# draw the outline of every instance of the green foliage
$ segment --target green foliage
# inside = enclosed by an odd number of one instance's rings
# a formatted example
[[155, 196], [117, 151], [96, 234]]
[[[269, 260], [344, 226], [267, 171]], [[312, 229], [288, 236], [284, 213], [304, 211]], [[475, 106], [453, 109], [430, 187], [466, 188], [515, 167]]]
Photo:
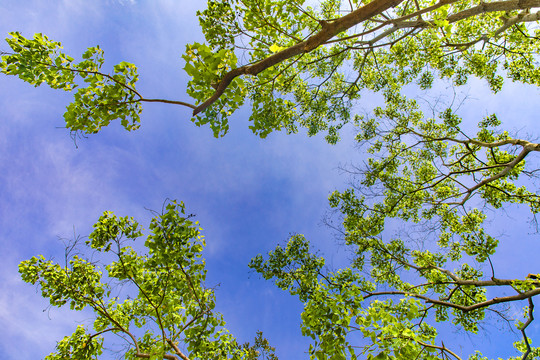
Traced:
[[[204, 44], [195, 43], [186, 47], [186, 53], [182, 56], [186, 63], [184, 70], [192, 79], [188, 84], [188, 94], [195, 99], [197, 104], [202, 103], [211, 96], [218, 85], [219, 80], [229, 71], [237, 66], [237, 59], [233, 51], [225, 48], [217, 50], [211, 48]], [[195, 123], [198, 126], [209, 123], [215, 137], [222, 136], [227, 133], [229, 127], [228, 122], [228, 117], [243, 104], [245, 97], [245, 88], [243, 79], [237, 78], [228, 86], [224, 93], [211, 108], [196, 118]]]
[[251, 105], [250, 129], [262, 138], [274, 131], [296, 132], [303, 127], [310, 136], [324, 131], [329, 144], [339, 141], [339, 130], [355, 118], [354, 107], [365, 92], [399, 93], [404, 86], [415, 84], [421, 89], [430, 89], [435, 78], [445, 79], [457, 86], [466, 84], [471, 76], [484, 79], [495, 93], [503, 87], [504, 77], [524, 83], [540, 85], [540, 69], [536, 60], [540, 50], [537, 31], [526, 25], [540, 17], [524, 6], [540, 6], [535, 0], [526, 4], [505, 1], [480, 7], [483, 2], [462, 0], [449, 2], [417, 1], [413, 5], [408, 1], [397, 0], [389, 12], [387, 0], [375, 0], [372, 5], [380, 9], [365, 17], [366, 4], [358, 1], [322, 0], [319, 5], [307, 1], [267, 0], [209, 0], [207, 9], [197, 13], [206, 44], [197, 42], [186, 46], [184, 68], [190, 79], [187, 92], [196, 105], [180, 101], [144, 98], [134, 89], [137, 76], [135, 65], [125, 63], [116, 64], [113, 75], [102, 73], [103, 53], [99, 47], [89, 48], [78, 65], [72, 58], [62, 53], [60, 44], [38, 33], [32, 41], [15, 32], [6, 41], [14, 53], [3, 56], [0, 65], [3, 73], [16, 76], [36, 86], [44, 82], [53, 88], [73, 91], [77, 86], [75, 79], [83, 79], [87, 86], [78, 89], [64, 119], [70, 130], [94, 133], [117, 118], [128, 131], [139, 127], [140, 103], [144, 101], [173, 103], [194, 109], [193, 120], [197, 126], [208, 124], [216, 137], [224, 135], [229, 129], [228, 118], [247, 100]]
[[27, 39], [17, 32], [13, 32], [6, 40], [13, 53], [2, 56], [0, 64], [0, 71], [7, 75], [13, 75], [35, 86], [45, 83], [54, 89], [59, 89], [70, 92], [75, 91], [74, 100], [67, 108], [64, 118], [68, 129], [75, 132], [79, 131], [86, 134], [96, 133], [103, 127], [108, 125], [112, 120], [120, 119], [121, 125], [128, 131], [138, 129], [140, 120], [139, 115], [142, 110], [139, 102], [140, 96], [135, 90], [135, 84], [138, 79], [137, 70], [133, 64], [122, 62], [114, 66], [114, 71], [111, 75], [102, 73], [101, 68], [104, 63], [103, 52], [98, 46], [89, 48], [82, 56], [83, 60], [79, 63], [74, 63], [74, 59], [61, 52], [62, 47], [60, 43], [52, 41], [42, 34], [35, 34], [33, 39]]
[[[88, 250], [96, 250], [109, 259], [112, 254], [115, 259], [104, 266], [94, 260], [90, 261], [75, 255], [66, 254], [67, 263], [63, 266], [46, 259], [41, 255], [22, 262], [18, 268], [25, 282], [39, 285], [42, 296], [49, 299], [51, 305], [59, 307], [69, 303], [71, 310], [81, 310], [87, 307], [94, 311], [93, 332], [79, 325], [74, 333], [59, 342], [55, 353], [50, 354], [46, 359], [96, 359], [103, 351], [104, 334], [110, 332], [120, 335], [125, 339], [129, 349], [126, 353], [126, 359], [149, 358], [159, 359], [173, 355], [183, 357], [181, 347], [186, 349], [191, 359], [256, 359], [262, 351], [275, 360], [274, 350], [259, 332], [253, 345], [239, 345], [233, 336], [226, 330], [222, 315], [214, 311], [215, 301], [214, 292], [203, 285], [206, 277], [205, 263], [201, 255], [204, 244], [200, 226], [185, 215], [184, 204], [174, 201], [167, 204], [162, 214], [157, 214], [151, 221], [144, 245], [149, 253], [139, 253], [126, 243], [134, 241], [143, 236], [140, 225], [132, 218], [116, 216], [110, 212], [105, 212], [99, 219], [85, 244]], [[83, 244], [74, 244], [67, 249], [73, 250]]]
[[[422, 89], [430, 89], [435, 78], [447, 79], [456, 85], [464, 85], [471, 76], [485, 79], [494, 92], [501, 90], [504, 74], [513, 80], [536, 85], [540, 84], [540, 72], [536, 58], [539, 51], [539, 44], [532, 30], [524, 24], [537, 18], [522, 8], [508, 3], [492, 9], [487, 7], [480, 11], [474, 7], [482, 2], [458, 1], [450, 2], [417, 1], [414, 6], [408, 1], [399, 2], [390, 12], [379, 12], [354, 26], [338, 32], [312, 49], [301, 50], [291, 57], [283, 55], [297, 45], [307, 46], [304, 41], [330, 30], [325, 25], [339, 22], [344, 15], [359, 10], [364, 4], [357, 1], [324, 0], [317, 4], [304, 1], [264, 0], [213, 0], [208, 2], [208, 9], [198, 13], [202, 29], [208, 44], [205, 52], [216, 54], [234, 51], [248, 69], [238, 75], [246, 78], [241, 90], [234, 84], [233, 94], [248, 98], [251, 103], [252, 130], [263, 137], [275, 130], [297, 131], [299, 127], [304, 127], [310, 136], [325, 130], [329, 143], [335, 143], [339, 138], [338, 130], [353, 119], [352, 107], [365, 91], [399, 92], [405, 85], [417, 83]], [[199, 86], [191, 88], [190, 95], [199, 101], [210, 98], [214, 92], [214, 87], [225, 76], [216, 76], [215, 66], [203, 66], [204, 60], [196, 66], [198, 72], [186, 71]], [[224, 107], [223, 101], [218, 101], [215, 109], [202, 117], [210, 123], [224, 112], [235, 111], [235, 107]], [[257, 68], [277, 53], [284, 54], [261, 72]], [[227, 56], [221, 56], [222, 67], [227, 68], [232, 64]], [[219, 60], [212, 56], [209, 65]]]
[[[187, 93], [196, 103], [143, 98], [135, 89], [136, 66], [123, 62], [115, 66], [112, 75], [101, 72], [104, 60], [100, 47], [89, 48], [78, 62], [61, 52], [61, 45], [38, 33], [30, 40], [15, 32], [6, 40], [12, 52], [1, 57], [0, 70], [38, 87], [44, 82], [52, 88], [76, 92], [64, 116], [69, 130], [93, 134], [117, 118], [128, 131], [138, 128], [142, 101], [174, 103], [192, 108], [195, 125], [209, 125], [216, 137], [227, 134], [230, 115], [248, 101], [251, 107], [251, 131], [264, 138], [274, 131], [293, 133], [304, 127], [310, 136], [325, 131], [328, 143], [337, 143], [341, 127], [353, 121], [358, 130], [356, 139], [369, 156], [353, 187], [330, 194], [329, 203], [342, 217], [343, 240], [352, 257], [346, 267], [333, 271], [325, 267], [325, 258], [311, 251], [309, 243], [302, 235], [293, 235], [285, 247], [279, 246], [266, 256], [257, 255], [248, 266], [303, 302], [301, 333], [313, 340], [308, 352], [311, 359], [461, 359], [438, 336], [439, 323], [450, 322], [466, 332], [477, 333], [489, 310], [499, 311], [496, 304], [528, 300], [523, 319], [516, 325], [524, 337], [514, 345], [521, 358], [536, 359], [540, 354], [524, 333], [533, 318], [532, 298], [540, 293], [538, 278], [497, 279], [492, 259], [500, 242], [485, 228], [489, 212], [521, 204], [529, 207], [533, 216], [540, 211], [540, 194], [524, 185], [523, 178], [537, 170], [526, 168], [525, 158], [540, 149], [540, 144], [515, 138], [497, 128], [502, 124], [495, 114], [478, 121], [476, 134], [465, 134], [460, 116], [450, 108], [432, 110], [437, 116], [427, 117], [416, 101], [402, 94], [405, 87], [429, 90], [439, 78], [461, 87], [472, 77], [483, 79], [494, 93], [500, 91], [506, 79], [540, 86], [539, 31], [526, 24], [539, 20], [540, 14], [530, 10], [540, 6], [540, 2], [430, 1], [358, 1], [322, 0], [318, 6], [303, 0], [209, 0], [207, 9], [197, 13], [206, 42], [187, 45], [183, 57], [189, 81]], [[23, 281], [38, 285], [52, 306], [69, 305], [72, 310], [92, 309], [96, 314], [92, 331], [81, 327], [58, 343], [57, 350], [49, 359], [97, 358], [102, 352], [105, 333], [122, 334], [130, 347], [125, 358], [185, 358], [185, 350], [191, 359], [275, 359], [274, 350], [259, 332], [253, 344], [240, 345], [226, 329], [222, 316], [214, 312], [214, 292], [204, 287], [206, 271], [201, 254], [204, 244], [199, 225], [185, 216], [184, 205], [173, 202], [151, 221], [145, 243], [146, 255], [125, 244], [144, 236], [136, 220], [104, 212], [85, 245], [96, 253], [114, 255], [115, 260], [104, 266], [77, 255], [67, 256], [64, 267], [40, 255], [19, 264]], [[365, 92], [379, 92], [386, 102], [361, 118], [354, 107]], [[495, 297], [488, 289], [502, 288], [517, 294]], [[408, 230], [393, 234], [387, 229], [397, 224]], [[487, 359], [478, 351], [467, 357], [471, 360]], [[124, 284], [128, 294], [115, 294], [118, 284]]]
[[86, 333], [84, 327], [79, 325], [72, 335], [64, 337], [57, 345], [57, 352], [49, 355], [44, 360], [54, 360], [77, 359], [96, 359], [102, 354], [103, 344], [102, 338], [94, 337]]
[[[309, 243], [301, 234], [291, 237], [285, 249], [279, 246], [265, 257], [258, 255], [249, 265], [266, 279], [273, 279], [278, 287], [298, 297], [303, 304], [302, 333], [314, 339], [309, 352], [312, 359], [439, 359], [456, 358], [451, 345], [447, 346], [437, 336], [438, 323], [451, 321], [454, 325], [468, 332], [477, 333], [488, 310], [502, 311], [495, 304], [518, 300], [509, 296], [495, 297], [487, 291], [499, 286], [514, 291], [525, 300], [539, 294], [537, 277], [532, 273], [527, 279], [496, 279], [492, 259], [500, 242], [484, 227], [489, 209], [495, 210], [513, 203], [527, 205], [534, 215], [538, 210], [540, 196], [524, 186], [518, 187], [515, 183], [532, 172], [526, 170], [524, 158], [538, 149], [538, 145], [521, 139], [513, 139], [505, 132], [497, 131], [500, 122], [494, 114], [480, 121], [476, 137], [464, 135], [460, 128], [461, 120], [451, 109], [443, 109], [437, 118], [426, 118], [416, 103], [395, 92], [386, 92], [386, 107], [376, 108], [373, 117], [357, 118], [359, 130], [357, 139], [370, 156], [359, 173], [353, 188], [331, 194], [330, 205], [338, 210], [343, 219], [342, 230], [345, 244], [352, 255], [350, 264], [337, 271], [326, 270], [324, 259], [309, 251]], [[396, 234], [390, 233], [386, 228], [398, 224], [403, 230]], [[515, 347], [522, 354], [528, 350], [524, 345]], [[483, 359], [478, 353], [470, 355], [469, 359]], [[534, 359], [537, 350], [533, 350], [527, 359]], [[485, 263], [491, 275], [484, 275]], [[517, 328], [525, 330], [524, 323], [518, 323]], [[524, 319], [533, 319], [527, 312]], [[360, 331], [362, 340], [356, 336]]]

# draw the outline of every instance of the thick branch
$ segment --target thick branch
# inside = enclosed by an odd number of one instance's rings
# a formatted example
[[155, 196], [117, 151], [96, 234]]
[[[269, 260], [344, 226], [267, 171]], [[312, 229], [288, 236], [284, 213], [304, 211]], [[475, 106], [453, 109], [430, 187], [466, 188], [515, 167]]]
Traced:
[[[540, 7], [540, 0], [508, 0], [510, 1], [486, 2], [482, 2], [481, 4], [469, 9], [464, 10], [458, 13], [450, 15], [446, 20], [450, 23], [453, 23], [477, 15], [490, 12], [502, 12], [506, 11], [530, 9], [531, 8]], [[404, 21], [395, 23], [396, 26], [400, 28], [417, 27], [428, 27], [434, 25], [432, 21], [417, 20], [415, 21]]]
[[176, 344], [171, 340], [169, 339], [167, 339], [167, 341], [172, 348], [174, 349], [177, 354], [178, 355], [179, 355], [182, 360], [191, 360], [184, 354], [183, 354]]
[[490, 36], [483, 34], [474, 40], [464, 43], [452, 43], [446, 42], [445, 45], [457, 48], [464, 50], [482, 41], [487, 42], [489, 39], [498, 37], [499, 35], [518, 23], [525, 22], [531, 22], [540, 20], [540, 12], [532, 13], [527, 13], [528, 10], [524, 10], [519, 14], [510, 18], [502, 18], [504, 24], [500, 27]]
[[389, 295], [399, 295], [417, 298], [423, 300], [428, 303], [439, 305], [456, 309], [464, 312], [468, 312], [481, 309], [493, 305], [500, 303], [510, 302], [528, 299], [540, 294], [540, 287], [532, 290], [517, 294], [512, 296], [498, 297], [471, 305], [467, 306], [453, 303], [446, 301], [431, 298], [427, 296], [403, 291], [384, 291], [372, 293], [368, 293], [368, 295], [364, 296], [364, 299], [374, 296]]
[[239, 67], [228, 72], [221, 80], [218, 85], [214, 94], [207, 100], [196, 108], [193, 112], [193, 117], [202, 112], [215, 102], [220, 97], [235, 78], [242, 75], [256, 75], [265, 70], [288, 59], [301, 54], [310, 52], [340, 33], [384, 11], [401, 3], [404, 0], [375, 0], [360, 8], [332, 22], [327, 22], [321, 21], [322, 29], [318, 32], [307, 39], [255, 63]]
[[526, 323], [524, 323], [520, 330], [523, 336], [525, 344], [526, 344], [527, 350], [523, 355], [522, 360], [526, 360], [528, 356], [531, 352], [532, 350], [530, 346], [528, 338], [525, 332], [526, 329], [534, 319], [533, 312], [534, 308], [534, 304], [531, 298], [529, 298], [529, 307], [528, 312], [529, 318]]

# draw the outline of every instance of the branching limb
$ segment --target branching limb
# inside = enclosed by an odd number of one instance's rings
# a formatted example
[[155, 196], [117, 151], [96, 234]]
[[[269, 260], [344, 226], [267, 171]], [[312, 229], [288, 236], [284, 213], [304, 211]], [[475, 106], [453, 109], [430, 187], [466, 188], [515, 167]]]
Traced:
[[399, 295], [417, 298], [423, 300], [428, 303], [456, 309], [466, 313], [488, 307], [496, 304], [528, 299], [540, 294], [540, 288], [524, 292], [512, 296], [498, 297], [471, 305], [466, 306], [431, 298], [424, 295], [402, 291], [391, 291], [371, 292], [367, 292], [363, 299], [377, 296], [390, 295]]
[[321, 30], [307, 39], [253, 64], [248, 64], [232, 70], [225, 74], [217, 86], [216, 90], [211, 97], [196, 108], [193, 112], [193, 116], [195, 116], [203, 111], [219, 99], [233, 80], [237, 77], [243, 75], [251, 75], [255, 76], [261, 72], [284, 61], [300, 54], [310, 52], [340, 33], [384, 11], [401, 3], [404, 0], [375, 0], [340, 18], [330, 22], [324, 22]]
[[176, 344], [171, 340], [169, 339], [167, 339], [168, 344], [172, 347], [178, 356], [183, 360], [191, 360], [184, 354], [183, 354]]
[[[516, 10], [522, 10], [540, 7], [540, 0], [506, 0], [508, 1], [482, 2], [481, 4], [469, 9], [464, 10], [458, 13], [450, 15], [447, 18], [448, 23], [453, 23], [475, 16], [485, 13], [494, 12], [500, 12]], [[415, 21], [399, 21], [394, 23], [400, 28], [421, 27], [430, 27], [436, 25], [431, 21], [426, 21], [419, 20]], [[528, 21], [535, 21], [533, 20], [525, 20]]]
[[532, 350], [529, 343], [529, 340], [525, 332], [526, 329], [534, 319], [533, 312], [534, 308], [534, 304], [531, 297], [528, 300], [529, 307], [528, 308], [528, 315], [529, 317], [526, 323], [524, 323], [520, 329], [521, 333], [522, 333], [525, 344], [527, 348], [527, 350], [523, 355], [522, 360], [526, 360], [528, 356], [531, 352]]
[[440, 350], [443, 353], [447, 353], [451, 355], [458, 360], [461, 360], [461, 357], [460, 357], [455, 353], [446, 347], [443, 342], [440, 346], [426, 343], [414, 338], [406, 337], [409, 339], [414, 341], [420, 345], [427, 348], [431, 348]]

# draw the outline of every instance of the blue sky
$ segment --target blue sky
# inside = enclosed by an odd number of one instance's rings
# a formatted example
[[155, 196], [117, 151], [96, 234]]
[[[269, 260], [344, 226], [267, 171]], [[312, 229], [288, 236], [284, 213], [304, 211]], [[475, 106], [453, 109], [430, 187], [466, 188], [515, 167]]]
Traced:
[[[33, 287], [18, 280], [17, 263], [39, 253], [62, 260], [63, 244], [58, 237], [69, 238], [75, 234], [88, 235], [92, 225], [104, 210], [136, 217], [144, 225], [152, 215], [144, 208], [159, 209], [167, 197], [184, 201], [189, 212], [196, 214], [203, 228], [207, 243], [208, 286], [220, 285], [216, 293], [219, 311], [224, 314], [230, 330], [242, 341], [250, 341], [258, 330], [262, 330], [276, 348], [281, 359], [306, 358], [307, 342], [300, 335], [300, 303], [247, 270], [248, 261], [259, 253], [265, 253], [287, 240], [289, 233], [302, 233], [327, 255], [329, 265], [338, 265], [347, 254], [337, 244], [332, 232], [320, 223], [327, 209], [327, 195], [337, 188], [342, 189], [349, 179], [337, 169], [341, 164], [359, 163], [363, 157], [352, 145], [352, 131], [336, 146], [327, 145], [322, 137], [307, 138], [303, 132], [296, 135], [272, 134], [262, 141], [248, 130], [248, 108], [232, 116], [230, 133], [222, 139], [214, 139], [209, 128], [198, 128], [190, 122], [189, 108], [145, 103], [140, 130], [129, 134], [116, 124], [87, 139], [79, 139], [77, 149], [64, 127], [62, 116], [71, 96], [45, 87], [33, 88], [17, 79], [1, 76], [0, 81], [0, 240], [4, 258], [0, 265], [0, 359], [38, 359], [52, 351], [57, 340], [72, 332], [77, 323], [86, 321], [90, 315], [61, 309], [50, 309]], [[65, 51], [77, 58], [87, 47], [99, 45], [104, 49], [107, 67], [124, 60], [139, 66], [140, 79], [138, 88], [145, 96], [189, 101], [184, 89], [188, 80], [182, 69], [181, 55], [187, 42], [202, 41], [195, 12], [205, 5], [203, 1], [173, 0], [139, 1], [104, 0], [100, 1], [66, 0], [62, 1], [2, 0], [0, 4], [0, 34], [6, 38], [8, 31], [20, 31], [27, 37], [39, 31], [64, 45]], [[464, 112], [487, 115], [487, 109], [507, 115], [509, 128], [535, 133], [535, 106], [539, 90], [509, 86], [497, 97], [491, 96], [485, 86], [473, 83], [469, 94], [476, 99]], [[523, 235], [512, 233], [503, 220], [497, 223], [509, 241], [501, 256], [503, 270], [523, 277], [532, 270], [522, 248], [513, 245], [518, 236], [521, 242], [532, 231], [519, 217], [528, 215], [516, 212]], [[527, 246], [537, 246], [532, 237]]]

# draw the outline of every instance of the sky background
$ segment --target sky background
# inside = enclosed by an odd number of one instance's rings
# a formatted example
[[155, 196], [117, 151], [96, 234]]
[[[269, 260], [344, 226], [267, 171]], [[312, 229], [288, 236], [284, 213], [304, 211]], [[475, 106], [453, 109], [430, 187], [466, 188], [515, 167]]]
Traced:
[[[247, 266], [251, 258], [285, 243], [290, 233], [302, 233], [327, 256], [327, 264], [336, 268], [347, 255], [321, 221], [328, 210], [327, 197], [334, 189], [343, 189], [350, 179], [338, 169], [343, 165], [360, 163], [364, 157], [353, 144], [354, 129], [347, 128], [340, 143], [334, 146], [326, 144], [322, 136], [308, 138], [303, 132], [293, 135], [274, 133], [262, 141], [248, 130], [249, 109], [245, 108], [232, 116], [230, 134], [216, 140], [208, 127], [199, 128], [190, 122], [190, 109], [160, 104], [144, 104], [141, 129], [129, 134], [116, 123], [95, 135], [77, 141], [77, 148], [64, 127], [63, 112], [70, 99], [70, 94], [41, 87], [35, 88], [15, 78], [0, 76], [0, 242], [3, 252], [0, 264], [0, 359], [38, 359], [53, 351], [56, 342], [73, 331], [77, 324], [89, 319], [90, 314], [48, 307], [35, 288], [22, 282], [17, 271], [18, 262], [39, 254], [62, 261], [64, 246], [60, 238], [72, 238], [74, 234], [89, 235], [92, 225], [105, 210], [135, 217], [144, 227], [152, 216], [145, 208], [159, 210], [167, 198], [184, 201], [188, 212], [196, 214], [204, 230], [207, 246], [204, 253], [208, 267], [207, 286], [217, 286], [217, 309], [224, 314], [228, 329], [241, 341], [251, 341], [257, 330], [262, 330], [283, 360], [306, 358], [307, 341], [300, 336], [300, 303], [250, 271]], [[183, 72], [181, 55], [187, 43], [202, 40], [195, 12], [206, 4], [202, 1], [177, 0], [133, 1], [109, 0], [22, 1], [0, 0], [0, 35], [5, 38], [10, 31], [19, 31], [28, 38], [38, 31], [63, 44], [65, 51], [77, 59], [87, 47], [98, 45], [104, 49], [107, 69], [123, 60], [138, 65], [140, 77], [137, 89], [146, 97], [191, 101], [184, 92], [188, 79]], [[510, 130], [539, 135], [536, 127], [538, 89], [510, 85], [494, 97], [484, 85], [474, 82], [467, 88], [472, 99], [462, 109], [463, 116], [481, 117], [496, 111]], [[527, 213], [511, 208], [506, 217], [494, 218], [493, 230], [504, 235], [499, 257], [499, 277], [512, 276], [523, 277], [529, 272], [540, 272], [532, 254], [538, 253], [538, 237], [527, 224]], [[487, 336], [476, 338], [458, 335], [448, 328], [447, 333], [466, 349], [476, 343], [487, 344], [494, 356], [507, 354], [514, 336], [490, 326]], [[540, 338], [539, 325], [533, 324], [530, 332]], [[370, 107], [374, 97], [368, 96], [362, 105]], [[4, 42], [0, 50], [9, 50]]]

